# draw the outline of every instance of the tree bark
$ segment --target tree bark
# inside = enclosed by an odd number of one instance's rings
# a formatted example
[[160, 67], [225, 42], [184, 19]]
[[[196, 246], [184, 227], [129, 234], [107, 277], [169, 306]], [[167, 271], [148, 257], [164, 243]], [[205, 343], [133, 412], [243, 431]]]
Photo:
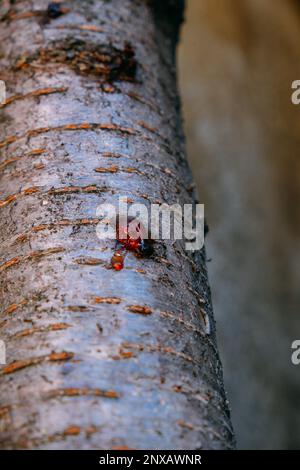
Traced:
[[1, 110], [0, 164], [2, 172], [0, 184], [1, 237], [0, 268], [1, 296], [0, 333], [7, 346], [7, 364], [0, 370], [1, 392], [0, 424], [2, 448], [79, 449], [216, 449], [233, 448], [234, 442], [216, 342], [213, 316], [205, 262], [205, 251], [190, 253], [185, 251], [183, 242], [154, 242], [154, 255], [147, 258], [128, 253], [125, 268], [118, 272], [109, 268], [115, 241], [99, 240], [96, 235], [96, 207], [102, 203], [114, 203], [121, 194], [134, 202], [189, 203], [196, 200], [186, 159], [176, 84], [175, 44], [182, 13], [181, 2], [168, 1], [162, 10], [159, 2], [142, 0], [75, 1], [47, 12], [47, 1], [3, 1], [1, 9], [1, 78], [6, 81], [8, 97]]

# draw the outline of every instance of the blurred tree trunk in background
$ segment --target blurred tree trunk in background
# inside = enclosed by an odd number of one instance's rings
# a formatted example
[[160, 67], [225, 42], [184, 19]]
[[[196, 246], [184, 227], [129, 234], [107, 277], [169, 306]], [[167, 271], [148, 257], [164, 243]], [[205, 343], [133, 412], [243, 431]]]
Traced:
[[109, 269], [116, 242], [96, 238], [96, 208], [101, 203], [117, 203], [119, 194], [139, 203], [190, 203], [195, 201], [190, 173], [186, 162], [176, 85], [175, 44], [182, 13], [179, 1], [151, 2], [135, 0], [73, 1], [66, 5], [69, 13], [54, 4], [47, 12], [47, 1], [31, 1], [3, 2], [1, 12], [1, 78], [7, 81], [8, 100], [1, 110], [0, 164], [2, 172], [0, 185], [1, 235], [0, 270], [1, 294], [1, 338], [6, 340], [8, 364], [0, 370], [1, 394], [0, 422], [2, 448], [117, 448], [168, 449], [233, 448], [233, 437], [222, 379], [222, 372], [215, 341], [215, 331], [205, 264], [205, 251], [186, 253], [183, 241], [154, 241], [154, 256], [145, 259], [128, 252], [123, 271]]
[[300, 214], [299, 209], [300, 175], [299, 142], [300, 108], [291, 104], [291, 82], [300, 78], [300, 5], [298, 1], [246, 0], [189, 0], [180, 54], [181, 86], [184, 102], [190, 161], [200, 192], [200, 202], [204, 203], [210, 229], [208, 240], [208, 257], [213, 257], [209, 267], [215, 312], [219, 323], [219, 339], [224, 360], [225, 380], [228, 390], [239, 447], [274, 448], [300, 448], [300, 370], [291, 364], [291, 342], [300, 336], [299, 308], [300, 246]]

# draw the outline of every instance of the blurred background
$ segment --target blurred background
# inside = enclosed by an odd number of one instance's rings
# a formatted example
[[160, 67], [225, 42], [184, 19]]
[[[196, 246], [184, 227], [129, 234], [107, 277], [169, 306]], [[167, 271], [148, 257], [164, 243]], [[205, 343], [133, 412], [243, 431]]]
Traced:
[[226, 387], [231, 406], [233, 423], [239, 449], [300, 449], [300, 367], [291, 364], [291, 344], [294, 339], [300, 339], [300, 157], [300, 105], [296, 106], [291, 103], [291, 83], [300, 78], [300, 0], [187, 0], [186, 21], [183, 28], [179, 54], [180, 84], [189, 158], [210, 229], [206, 242], [210, 280]]

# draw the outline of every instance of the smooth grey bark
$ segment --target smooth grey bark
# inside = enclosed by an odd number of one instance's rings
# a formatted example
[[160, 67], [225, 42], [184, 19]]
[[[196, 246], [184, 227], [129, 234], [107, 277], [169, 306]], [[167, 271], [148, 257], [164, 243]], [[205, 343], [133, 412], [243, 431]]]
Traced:
[[205, 263], [205, 251], [188, 253], [181, 242], [154, 242], [154, 256], [144, 259], [128, 252], [125, 269], [119, 272], [109, 269], [115, 242], [96, 238], [96, 208], [102, 202], [116, 202], [120, 194], [135, 202], [191, 203], [195, 199], [190, 173], [186, 160], [177, 92], [174, 48], [182, 11], [171, 0], [162, 11], [158, 3], [134, 0], [72, 1], [68, 11], [53, 20], [46, 15], [47, 1], [3, 2], [1, 12], [1, 78], [7, 82], [8, 100], [1, 110], [1, 180], [0, 184], [1, 236], [0, 269], [1, 295], [0, 332], [7, 345], [8, 364], [0, 371], [1, 393], [1, 448], [117, 449], [216, 449], [233, 448], [234, 441], [223, 384], [221, 365], [216, 347], [214, 323]]

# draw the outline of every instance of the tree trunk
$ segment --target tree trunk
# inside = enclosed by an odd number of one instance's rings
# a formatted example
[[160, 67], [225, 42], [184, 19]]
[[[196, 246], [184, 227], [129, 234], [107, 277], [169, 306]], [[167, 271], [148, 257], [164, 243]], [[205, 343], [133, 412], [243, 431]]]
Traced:
[[191, 203], [195, 198], [185, 154], [176, 85], [175, 44], [182, 13], [179, 2], [149, 2], [145, 0], [75, 1], [62, 7], [53, 5], [47, 10], [47, 1], [1, 2], [1, 78], [6, 81], [8, 98], [1, 110], [1, 254], [0, 266], [1, 286], [1, 337], [7, 346], [7, 363], [0, 371], [1, 389], [0, 427], [2, 448], [117, 449], [216, 449], [233, 448], [234, 441], [223, 384], [221, 365], [216, 347], [215, 330], [205, 263], [205, 251], [186, 253], [183, 242], [154, 242], [152, 257], [137, 257], [128, 252], [124, 270], [109, 269], [115, 241], [99, 240], [96, 235], [96, 207], [102, 203], [113, 203], [122, 195], [135, 202]]

